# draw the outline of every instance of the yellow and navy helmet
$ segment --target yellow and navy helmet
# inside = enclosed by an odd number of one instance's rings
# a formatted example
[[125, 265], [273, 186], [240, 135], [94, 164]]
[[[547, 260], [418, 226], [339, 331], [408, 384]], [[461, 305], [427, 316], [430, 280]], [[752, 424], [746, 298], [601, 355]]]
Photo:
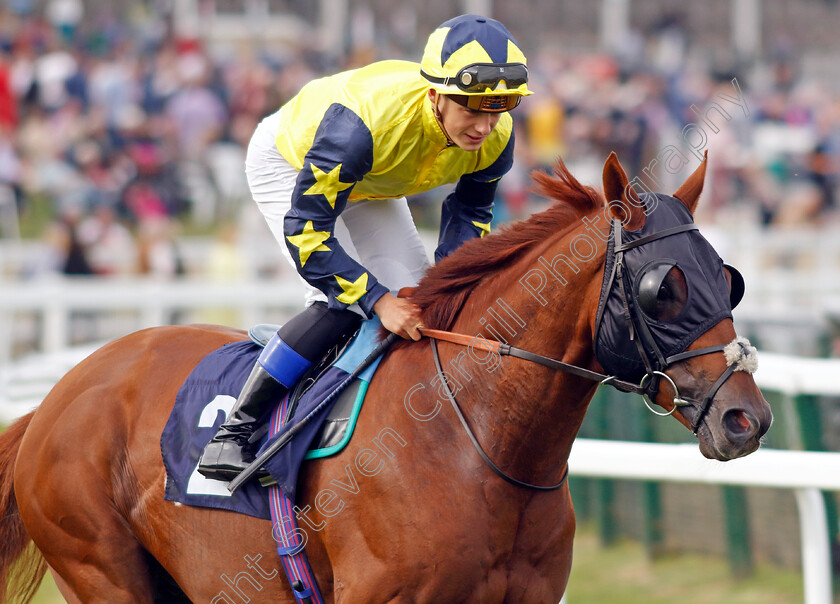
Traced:
[[[527, 85], [528, 74], [526, 58], [512, 35], [502, 23], [492, 19], [476, 15], [462, 15], [443, 23], [430, 36], [423, 54], [420, 73], [430, 83], [430, 87], [440, 93], [458, 96], [511, 96], [520, 97], [532, 94]], [[494, 110], [482, 106], [482, 110]]]

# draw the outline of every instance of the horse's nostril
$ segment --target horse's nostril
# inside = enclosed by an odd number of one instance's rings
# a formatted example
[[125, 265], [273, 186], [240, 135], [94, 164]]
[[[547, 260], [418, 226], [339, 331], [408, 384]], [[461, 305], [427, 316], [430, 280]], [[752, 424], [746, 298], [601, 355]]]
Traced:
[[727, 432], [728, 433], [735, 436], [741, 436], [750, 431], [753, 425], [745, 412], [741, 410], [731, 410], [726, 412], [723, 419], [724, 427]]

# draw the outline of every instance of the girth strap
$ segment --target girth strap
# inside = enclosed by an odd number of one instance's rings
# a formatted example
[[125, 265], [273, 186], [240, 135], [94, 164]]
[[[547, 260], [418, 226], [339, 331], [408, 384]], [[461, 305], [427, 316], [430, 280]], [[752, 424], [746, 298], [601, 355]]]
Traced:
[[[566, 464], [562, 478], [557, 484], [547, 486], [535, 485], [515, 479], [504, 472], [490, 459], [481, 446], [466, 420], [446, 379], [446, 375], [442, 368], [435, 337], [430, 337], [431, 345], [435, 367], [444, 389], [446, 395], [472, 444], [483, 460], [496, 474], [511, 484], [521, 487], [544, 491], [550, 491], [558, 489], [566, 483], [568, 476], [568, 464]], [[424, 334], [434, 330], [424, 330]], [[465, 337], [459, 334], [450, 334]]]

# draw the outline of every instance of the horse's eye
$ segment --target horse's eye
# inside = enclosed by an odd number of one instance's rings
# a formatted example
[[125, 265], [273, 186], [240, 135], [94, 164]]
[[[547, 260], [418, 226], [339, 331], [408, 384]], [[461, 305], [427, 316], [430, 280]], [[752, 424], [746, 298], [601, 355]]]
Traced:
[[686, 305], [687, 297], [686, 279], [681, 269], [671, 262], [667, 261], [657, 261], [644, 268], [637, 282], [636, 298], [640, 309], [649, 317], [655, 320], [668, 320], [676, 318]]

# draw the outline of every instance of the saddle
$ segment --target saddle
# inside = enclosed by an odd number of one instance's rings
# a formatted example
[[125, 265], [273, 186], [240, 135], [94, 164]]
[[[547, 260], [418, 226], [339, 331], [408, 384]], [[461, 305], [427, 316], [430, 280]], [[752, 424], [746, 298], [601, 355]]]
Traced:
[[[349, 441], [358, 416], [367, 386], [360, 392], [363, 381], [355, 380], [337, 396], [337, 400], [326, 415], [320, 431], [316, 436], [304, 459], [311, 459], [333, 455], [342, 449]], [[361, 327], [357, 331], [347, 335], [330, 348], [320, 361], [308, 369], [289, 393], [287, 405], [282, 417], [283, 424], [290, 422], [298, 409], [301, 398], [310, 391], [324, 374], [341, 356], [361, 331]], [[248, 330], [249, 339], [263, 349], [281, 326], [273, 324], [258, 324]], [[248, 439], [251, 444], [259, 444], [267, 437], [270, 423], [266, 422]], [[270, 479], [260, 479], [264, 487], [275, 482]]]
[[[229, 492], [227, 482], [208, 479], [197, 472], [198, 457], [232, 407], [265, 342], [276, 330], [277, 326], [258, 326], [250, 330], [250, 339], [225, 345], [202, 359], [187, 378], [177, 394], [175, 404], [161, 436], [161, 449], [167, 473], [165, 498], [182, 504], [231, 510], [266, 519], [270, 518], [266, 491], [257, 480], [244, 484], [233, 493]], [[352, 382], [285, 447], [264, 466], [288, 496], [293, 499], [300, 466], [304, 460], [334, 455], [343, 449], [351, 438], [368, 386], [379, 362], [378, 358]], [[306, 373], [293, 390], [277, 402], [277, 407], [255, 439], [258, 455], [274, 441], [267, 437], [269, 424], [293, 426], [317, 406], [348, 378], [377, 345], [381, 327], [378, 319], [364, 321], [356, 334], [332, 348], [329, 354]]]

